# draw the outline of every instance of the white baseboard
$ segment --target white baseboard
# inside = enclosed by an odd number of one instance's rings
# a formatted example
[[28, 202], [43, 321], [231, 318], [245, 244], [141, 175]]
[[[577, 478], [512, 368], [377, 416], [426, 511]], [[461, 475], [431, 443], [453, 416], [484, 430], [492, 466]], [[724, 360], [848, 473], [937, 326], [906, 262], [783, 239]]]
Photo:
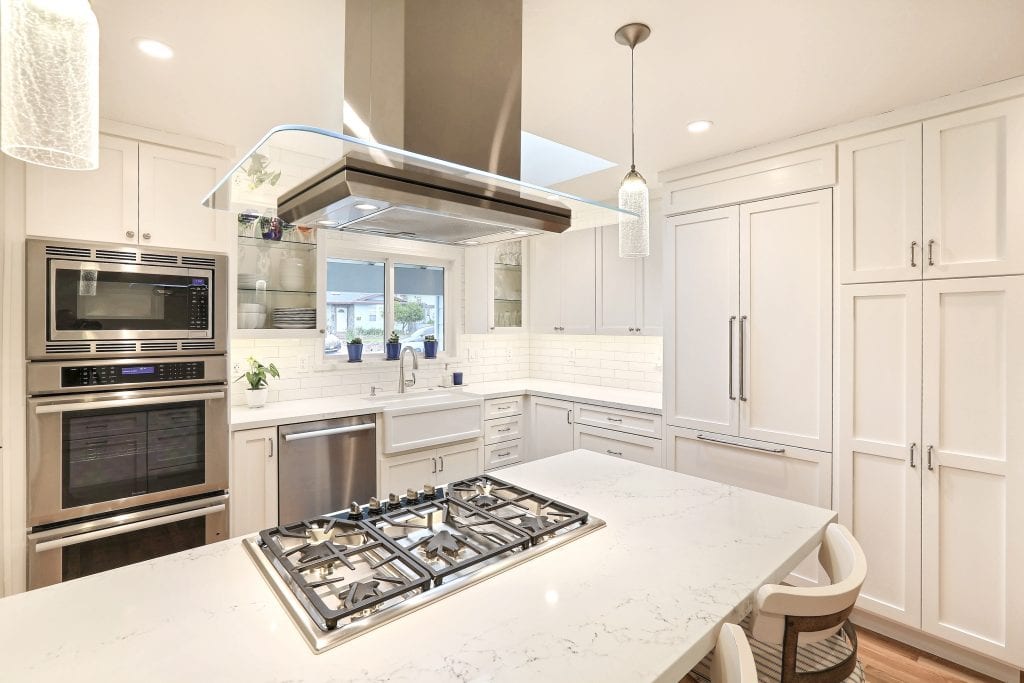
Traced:
[[1006, 683], [1020, 683], [1022, 674], [1017, 668], [937, 638], [918, 630], [863, 611], [856, 608], [850, 618], [855, 625], [881, 634], [907, 644], [920, 650], [937, 656], [991, 677]]

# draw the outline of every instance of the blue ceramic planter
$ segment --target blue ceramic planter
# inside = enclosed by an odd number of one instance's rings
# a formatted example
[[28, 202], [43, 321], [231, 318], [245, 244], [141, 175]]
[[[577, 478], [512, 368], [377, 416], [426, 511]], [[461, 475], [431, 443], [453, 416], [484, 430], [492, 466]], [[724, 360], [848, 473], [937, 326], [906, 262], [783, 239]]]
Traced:
[[436, 341], [424, 341], [424, 357], [430, 359], [436, 358], [437, 350], [438, 346], [438, 342]]
[[401, 344], [398, 342], [393, 343], [388, 341], [386, 344], [386, 360], [392, 361], [394, 360], [398, 360], [400, 354], [401, 348]]
[[347, 350], [349, 359], [348, 362], [361, 362], [361, 358], [363, 349], [363, 344], [347, 344]]

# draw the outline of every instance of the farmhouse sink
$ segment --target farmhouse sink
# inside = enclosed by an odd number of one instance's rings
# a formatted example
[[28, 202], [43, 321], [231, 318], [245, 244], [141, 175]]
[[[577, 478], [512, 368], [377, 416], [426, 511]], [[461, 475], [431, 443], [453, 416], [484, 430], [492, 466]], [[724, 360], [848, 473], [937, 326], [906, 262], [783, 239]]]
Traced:
[[483, 407], [482, 397], [453, 392], [424, 391], [415, 393], [395, 394], [365, 399], [382, 406], [383, 424], [383, 452], [388, 454], [408, 451], [477, 438], [482, 435]]

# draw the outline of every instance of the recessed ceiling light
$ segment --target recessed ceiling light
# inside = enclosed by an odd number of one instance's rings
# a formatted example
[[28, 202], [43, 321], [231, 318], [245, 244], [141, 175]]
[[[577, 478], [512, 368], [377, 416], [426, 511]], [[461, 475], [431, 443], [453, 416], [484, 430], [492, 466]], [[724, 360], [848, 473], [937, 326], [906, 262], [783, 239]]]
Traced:
[[696, 120], [687, 124], [687, 130], [692, 133], [701, 133], [707, 131], [713, 126], [713, 122], [709, 120]]
[[316, 222], [318, 226], [331, 228], [338, 227], [341, 223], [337, 221], [327, 220], [318, 220]]
[[138, 49], [148, 56], [160, 59], [169, 59], [173, 57], [174, 53], [173, 49], [168, 45], [160, 41], [147, 38], [138, 38], [135, 42]]
[[470, 246], [478, 245], [479, 243], [478, 241], [474, 240], [468, 240], [463, 243], [464, 244]]
[[356, 204], [354, 208], [363, 211], [370, 211], [377, 210], [379, 207], [375, 205], [367, 203], [359, 203], [361, 204]]
[[531, 232], [530, 231], [522, 230], [517, 230], [512, 233], [516, 236], [526, 236], [531, 234]]

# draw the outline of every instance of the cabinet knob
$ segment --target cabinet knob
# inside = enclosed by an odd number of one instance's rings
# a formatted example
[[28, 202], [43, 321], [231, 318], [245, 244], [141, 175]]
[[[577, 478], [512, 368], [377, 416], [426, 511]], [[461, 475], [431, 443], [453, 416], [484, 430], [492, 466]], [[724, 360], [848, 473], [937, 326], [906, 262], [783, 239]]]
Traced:
[[125, 233], [126, 238], [130, 239], [134, 239], [135, 237], [135, 231], [131, 230], [127, 230]]
[[151, 233], [147, 232], [145, 232], [142, 234], [142, 238], [145, 240], [150, 240], [151, 238]]

